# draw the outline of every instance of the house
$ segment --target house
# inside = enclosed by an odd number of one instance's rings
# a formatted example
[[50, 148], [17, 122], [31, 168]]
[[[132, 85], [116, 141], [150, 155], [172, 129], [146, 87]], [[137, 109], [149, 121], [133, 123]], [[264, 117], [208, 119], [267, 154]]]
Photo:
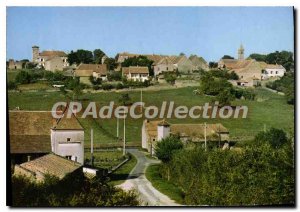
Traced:
[[140, 56], [144, 56], [149, 60], [153, 61], [153, 65], [154, 65], [159, 62], [162, 58], [166, 57], [166, 56], [154, 54], [136, 54], [125, 52], [121, 53], [118, 53], [116, 57], [116, 59], [117, 63], [121, 63], [125, 61], [126, 59]]
[[128, 80], [144, 82], [144, 81], [149, 80], [149, 71], [148, 67], [136, 66], [132, 66], [128, 67], [123, 67], [122, 70], [122, 76], [126, 77]]
[[280, 77], [284, 76], [285, 72], [286, 74], [286, 70], [282, 65], [274, 64], [264, 64], [266, 63], [262, 64], [263, 68], [262, 77], [262, 79], [268, 79], [274, 77]]
[[182, 56], [170, 56], [170, 58], [172, 62], [176, 68], [179, 72], [184, 74], [191, 73], [196, 69], [191, 60], [184, 55], [180, 55]]
[[173, 62], [169, 57], [164, 57], [166, 58], [162, 58], [160, 61], [155, 64], [154, 69], [154, 76], [157, 76], [165, 72], [172, 72], [177, 70], [177, 68], [173, 63]]
[[[21, 111], [18, 110], [14, 111], [9, 111], [9, 144], [12, 164], [19, 164], [42, 156], [51, 152], [83, 164], [84, 160], [84, 130], [74, 115], [68, 118], [64, 115], [62, 118], [58, 119], [53, 118], [51, 111]], [[58, 111], [58, 113], [66, 113], [66, 109], [64, 112]]]
[[59, 179], [61, 179], [68, 175], [74, 175], [75, 177], [75, 174], [81, 172], [81, 168], [82, 166], [81, 164], [67, 159], [61, 156], [51, 153], [49, 154], [48, 154], [33, 160], [17, 165], [15, 165], [14, 170], [14, 175], [25, 176], [35, 181], [41, 182], [44, 181], [45, 177], [48, 175], [54, 176], [58, 178]]
[[75, 72], [75, 76], [80, 78], [80, 80], [82, 83], [91, 84], [90, 80], [90, 76], [92, 76], [95, 78], [100, 78], [104, 81], [107, 80], [107, 75], [108, 73], [106, 64], [85, 64], [81, 63], [76, 69]]
[[[205, 133], [207, 141], [229, 141], [229, 132], [221, 123], [215, 124], [171, 124], [163, 120], [154, 120], [156, 121], [144, 120], [142, 128], [142, 148], [146, 149], [152, 154], [156, 153], [154, 150], [157, 143], [161, 140], [171, 135], [178, 135], [185, 144], [187, 142], [200, 143], [205, 141]], [[206, 131], [204, 130], [206, 125]]]
[[49, 71], [62, 71], [63, 69], [64, 68], [69, 66], [69, 64], [67, 60], [67, 55], [65, 52], [61, 51], [51, 50], [47, 50], [40, 52], [39, 51], [39, 47], [37, 46], [33, 46], [32, 49], [32, 62], [36, 63], [38, 67], [42, 67]]
[[207, 71], [209, 68], [207, 62], [201, 57], [196, 56], [198, 55], [191, 55], [189, 58], [189, 59], [192, 63], [194, 65], [194, 69], [198, 70], [202, 70], [200, 69]]
[[12, 59], [9, 59], [8, 64], [8, 69], [12, 69], [10, 70], [17, 69], [21, 69], [23, 68], [23, 64], [26, 62], [22, 61], [16, 61]]

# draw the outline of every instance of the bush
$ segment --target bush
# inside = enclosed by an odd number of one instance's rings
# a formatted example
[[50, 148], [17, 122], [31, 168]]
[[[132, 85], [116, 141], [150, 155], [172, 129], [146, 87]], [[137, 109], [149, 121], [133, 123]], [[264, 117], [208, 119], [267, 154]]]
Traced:
[[280, 148], [289, 141], [288, 140], [288, 139], [285, 132], [283, 130], [279, 129], [272, 128], [266, 132], [261, 132], [257, 135], [256, 136], [254, 141], [256, 142], [254, 143], [260, 145], [266, 143], [270, 144], [273, 148]]
[[102, 85], [102, 89], [105, 90], [110, 90], [114, 88], [115, 87], [111, 84], [107, 83], [103, 83]]
[[7, 86], [8, 90], [12, 90], [17, 89], [17, 84], [13, 81], [9, 81], [7, 84]]
[[20, 71], [16, 76], [15, 81], [16, 83], [23, 84], [27, 84], [31, 82], [31, 78], [28, 72], [26, 71]]
[[116, 83], [116, 89], [123, 89], [124, 87], [122, 83], [118, 83], [117, 85]]

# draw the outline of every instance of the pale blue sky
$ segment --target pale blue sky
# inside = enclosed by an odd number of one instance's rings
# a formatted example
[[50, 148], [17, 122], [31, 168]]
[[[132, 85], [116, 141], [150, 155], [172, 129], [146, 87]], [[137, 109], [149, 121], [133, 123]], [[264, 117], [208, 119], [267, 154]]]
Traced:
[[22, 59], [26, 58], [31, 59], [31, 46], [39, 45], [41, 50], [51, 49], [68, 51], [79, 49], [93, 50], [100, 47], [108, 56], [114, 57], [119, 52], [125, 51], [135, 53], [178, 54], [183, 51], [186, 55], [195, 54], [202, 56], [208, 61], [216, 61], [225, 54], [237, 57], [237, 49], [242, 42], [244, 44], [246, 57], [253, 52], [260, 53], [267, 53], [284, 50], [293, 51], [294, 44], [293, 31], [293, 7], [287, 7], [7, 7], [7, 58]]

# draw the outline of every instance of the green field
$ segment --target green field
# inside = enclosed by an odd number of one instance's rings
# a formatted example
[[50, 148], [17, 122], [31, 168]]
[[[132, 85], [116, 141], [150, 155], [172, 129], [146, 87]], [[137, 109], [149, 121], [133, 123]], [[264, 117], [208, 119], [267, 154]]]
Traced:
[[[294, 106], [287, 104], [284, 96], [273, 93], [262, 88], [257, 88], [255, 91], [257, 95], [257, 101], [241, 100], [235, 100], [232, 105], [246, 105], [249, 109], [247, 119], [202, 119], [204, 118], [194, 119], [189, 118], [183, 119], [177, 119], [173, 118], [166, 120], [171, 123], [221, 123], [229, 129], [231, 138], [233, 141], [248, 140], [254, 137], [259, 131], [263, 130], [265, 125], [267, 129], [271, 127], [279, 128], [283, 129], [289, 133], [293, 133], [294, 123]], [[175, 106], [184, 105], [191, 107], [197, 105], [203, 105], [207, 102], [211, 102], [213, 98], [206, 96], [198, 96], [193, 93], [194, 87], [181, 88], [168, 90], [154, 91], [143, 91], [143, 100], [147, 106], [154, 105], [160, 108], [162, 101], [175, 101]], [[21, 110], [51, 110], [53, 104], [59, 101], [66, 101], [65, 96], [58, 92], [36, 91], [38, 92], [9, 92], [8, 95], [9, 108], [12, 109], [19, 106]], [[104, 147], [108, 145], [114, 145], [118, 146], [122, 145], [122, 140], [116, 138], [117, 127], [117, 123], [116, 119], [94, 119], [90, 118], [84, 119], [79, 118], [80, 122], [85, 129], [85, 140], [87, 146], [90, 140], [90, 129], [93, 128], [94, 132], [94, 136], [95, 146]], [[108, 105], [110, 101], [114, 101], [117, 105], [120, 96], [120, 92], [110, 91], [112, 92], [85, 93], [80, 97], [84, 106], [89, 102], [94, 100], [99, 106]], [[139, 145], [141, 140], [141, 130], [143, 119], [136, 119], [126, 118], [126, 142], [135, 145]], [[140, 100], [140, 91], [129, 91], [132, 102]], [[123, 134], [123, 119], [119, 126], [119, 137], [122, 138]]]

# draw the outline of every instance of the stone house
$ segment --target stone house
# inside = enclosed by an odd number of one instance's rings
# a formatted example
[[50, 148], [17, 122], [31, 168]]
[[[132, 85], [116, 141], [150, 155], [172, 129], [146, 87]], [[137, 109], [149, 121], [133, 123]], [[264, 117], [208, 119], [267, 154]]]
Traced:
[[14, 70], [13, 69], [17, 70], [18, 69], [22, 69], [23, 65], [25, 62], [21, 61], [16, 61], [12, 59], [9, 59], [8, 64], [8, 69]]
[[[19, 164], [42, 156], [51, 152], [83, 164], [84, 160], [84, 130], [74, 115], [72, 115], [70, 119], [63, 115], [63, 118], [57, 119], [53, 118], [51, 111], [9, 111], [9, 146], [12, 164]], [[66, 113], [66, 109], [64, 112], [59, 111], [58, 113]]]
[[85, 64], [81, 63], [76, 69], [75, 72], [75, 76], [80, 78], [80, 81], [83, 83], [87, 84], [91, 84], [90, 80], [90, 76], [92, 76], [95, 78], [100, 78], [104, 81], [106, 81], [108, 72], [106, 64]]
[[31, 180], [40, 182], [44, 181], [45, 177], [48, 175], [54, 176], [60, 179], [61, 179], [68, 175], [71, 175], [75, 177], [76, 173], [82, 172], [81, 171], [82, 164], [81, 166], [81, 164], [67, 159], [61, 156], [51, 153], [49, 154], [48, 154], [33, 160], [17, 165], [15, 165], [14, 170], [14, 175], [23, 176], [25, 176], [31, 179]]
[[180, 56], [170, 56], [170, 58], [172, 62], [176, 68], [179, 72], [185, 74], [191, 73], [196, 69], [191, 60], [184, 55]]
[[198, 57], [197, 55], [191, 55], [189, 58], [189, 59], [192, 63], [194, 65], [194, 69], [196, 70], [200, 70], [201, 69], [207, 71], [208, 71], [209, 67], [207, 63], [202, 57]]
[[173, 63], [173, 61], [168, 57], [166, 57], [162, 59], [157, 63], [155, 64], [154, 69], [154, 76], [157, 76], [165, 72], [172, 72], [177, 70], [177, 68]]
[[39, 51], [39, 47], [37, 46], [33, 46], [32, 49], [32, 62], [36, 63], [38, 67], [43, 67], [46, 69], [44, 70], [53, 71], [62, 71], [64, 68], [69, 66], [69, 64], [67, 60], [67, 55], [64, 51], [47, 50], [40, 52]]
[[[197, 143], [203, 143], [205, 140], [205, 124], [171, 124], [163, 120], [154, 120], [156, 121], [144, 120], [142, 128], [142, 147], [152, 154], [155, 154], [155, 147], [158, 142], [163, 139], [171, 135], [178, 135], [184, 143], [190, 142]], [[207, 141], [211, 142], [216, 141], [229, 141], [229, 132], [222, 124], [218, 123], [216, 124], [206, 124], [206, 137]]]
[[149, 71], [148, 67], [136, 66], [132, 66], [128, 67], [123, 67], [122, 70], [122, 76], [127, 78], [128, 80], [144, 82], [144, 81], [149, 80]]

